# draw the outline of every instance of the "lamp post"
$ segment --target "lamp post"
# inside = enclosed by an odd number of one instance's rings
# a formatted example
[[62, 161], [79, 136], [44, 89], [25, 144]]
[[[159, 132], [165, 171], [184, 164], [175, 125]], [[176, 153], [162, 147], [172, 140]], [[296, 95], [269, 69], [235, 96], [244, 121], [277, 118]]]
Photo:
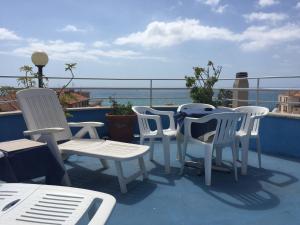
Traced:
[[37, 51], [32, 54], [31, 59], [34, 65], [38, 67], [38, 86], [39, 88], [43, 88], [43, 68], [48, 62], [48, 56], [45, 52], [39, 51]]

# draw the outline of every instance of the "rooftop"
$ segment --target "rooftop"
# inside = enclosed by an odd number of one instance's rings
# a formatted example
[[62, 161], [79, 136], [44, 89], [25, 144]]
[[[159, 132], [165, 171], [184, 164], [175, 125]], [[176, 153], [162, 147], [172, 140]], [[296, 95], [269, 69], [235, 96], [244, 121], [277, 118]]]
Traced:
[[[263, 224], [298, 224], [300, 219], [299, 210], [300, 198], [298, 198], [300, 191], [300, 165], [298, 160], [266, 155], [262, 156], [262, 169], [257, 168], [257, 153], [249, 152], [249, 169], [247, 177], [239, 175], [239, 181], [235, 183], [233, 173], [212, 172], [212, 187], [205, 186], [204, 175], [199, 175], [198, 169], [186, 168], [183, 176], [179, 176], [179, 164], [176, 160], [176, 143], [171, 142], [172, 170], [170, 176], [164, 173], [162, 147], [160, 143], [155, 144], [154, 162], [145, 159], [150, 178], [146, 181], [136, 180], [128, 185], [129, 192], [125, 194], [120, 193], [114, 166], [102, 171], [99, 161], [93, 158], [72, 156], [67, 163], [69, 173], [73, 186], [88, 189], [109, 193], [116, 197], [117, 201], [116, 207], [112, 214], [108, 224], [152, 224], [206, 224], [220, 225]], [[188, 154], [196, 158], [203, 156], [203, 151], [196, 146], [190, 145], [188, 149]], [[230, 149], [224, 149], [224, 159], [230, 161]], [[135, 164], [127, 163], [125, 171], [128, 172], [135, 168]]]

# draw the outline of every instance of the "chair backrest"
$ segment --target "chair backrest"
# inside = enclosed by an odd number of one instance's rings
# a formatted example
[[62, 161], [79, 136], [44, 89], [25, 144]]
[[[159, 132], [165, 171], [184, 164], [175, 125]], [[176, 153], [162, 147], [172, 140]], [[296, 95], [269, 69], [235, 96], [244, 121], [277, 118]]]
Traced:
[[208, 108], [215, 109], [215, 107], [211, 105], [202, 103], [186, 103], [188, 104], [183, 104], [178, 107], [177, 112], [179, 112], [185, 109], [203, 109]]
[[265, 107], [255, 106], [243, 106], [233, 109], [237, 112], [241, 112], [245, 114], [243, 118], [242, 119], [240, 129], [241, 130], [246, 132], [249, 131], [250, 120], [251, 116], [260, 116], [253, 121], [253, 127], [251, 131], [253, 133], [258, 134], [260, 122], [261, 117], [266, 115], [269, 113], [269, 109]]
[[137, 115], [139, 128], [141, 134], [145, 134], [150, 132], [151, 130], [149, 124], [148, 119], [142, 117], [142, 115], [144, 115], [148, 113], [151, 113], [152, 109], [150, 107], [142, 106], [133, 106], [132, 109], [136, 114]]
[[[65, 116], [64, 112], [60, 103], [57, 96], [56, 92], [50, 89], [44, 88], [33, 88], [31, 89], [25, 89], [17, 92], [17, 98], [19, 105], [21, 109], [28, 129], [31, 130], [46, 128], [60, 127], [65, 129], [64, 131], [59, 133], [55, 134], [55, 141], [67, 140], [71, 139], [72, 135]], [[37, 141], [40, 137], [40, 135], [34, 135], [32, 138]]]
[[[211, 144], [216, 145], [222, 145], [224, 146], [229, 145], [234, 143], [238, 122], [243, 115], [243, 113], [231, 112], [226, 112], [224, 113], [217, 113], [208, 115], [201, 118], [195, 119], [193, 117], [192, 123], [200, 123], [199, 125], [207, 122], [216, 120], [216, 128], [214, 132], [209, 132], [214, 135]], [[195, 141], [199, 141], [199, 140], [192, 137], [191, 133], [186, 135], [190, 135], [189, 139], [194, 139]], [[185, 129], [191, 129], [191, 124], [190, 127]], [[185, 133], [186, 134], [186, 130]]]

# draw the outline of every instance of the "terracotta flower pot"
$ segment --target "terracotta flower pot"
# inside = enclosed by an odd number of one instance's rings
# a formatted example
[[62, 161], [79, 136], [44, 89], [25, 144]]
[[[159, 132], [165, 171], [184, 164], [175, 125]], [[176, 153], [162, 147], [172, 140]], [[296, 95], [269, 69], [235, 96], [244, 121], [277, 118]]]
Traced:
[[109, 135], [112, 140], [124, 142], [132, 142], [133, 140], [133, 135], [134, 131], [133, 131], [137, 118], [135, 114], [131, 115], [116, 115], [106, 114], [106, 119], [108, 123], [108, 129]]

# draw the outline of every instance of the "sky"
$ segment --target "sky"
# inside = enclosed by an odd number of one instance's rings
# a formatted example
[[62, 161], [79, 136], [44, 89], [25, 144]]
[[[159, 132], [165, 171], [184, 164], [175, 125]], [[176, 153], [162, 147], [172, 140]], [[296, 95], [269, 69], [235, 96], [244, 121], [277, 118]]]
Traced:
[[61, 76], [68, 75], [64, 70], [64, 63], [77, 62], [76, 77], [152, 78], [182, 78], [193, 73], [193, 66], [205, 66], [208, 60], [212, 60], [215, 64], [223, 67], [221, 77], [228, 78], [234, 77], [236, 72], [247, 71], [251, 77], [300, 75], [300, 0], [147, 0], [53, 0], [49, 1], [31, 0], [1, 0], [0, 15], [0, 75], [22, 75], [18, 69], [24, 65], [32, 65], [30, 56], [34, 51], [41, 50], [46, 52], [49, 56], [49, 64], [44, 68], [44, 73], [51, 76]]

